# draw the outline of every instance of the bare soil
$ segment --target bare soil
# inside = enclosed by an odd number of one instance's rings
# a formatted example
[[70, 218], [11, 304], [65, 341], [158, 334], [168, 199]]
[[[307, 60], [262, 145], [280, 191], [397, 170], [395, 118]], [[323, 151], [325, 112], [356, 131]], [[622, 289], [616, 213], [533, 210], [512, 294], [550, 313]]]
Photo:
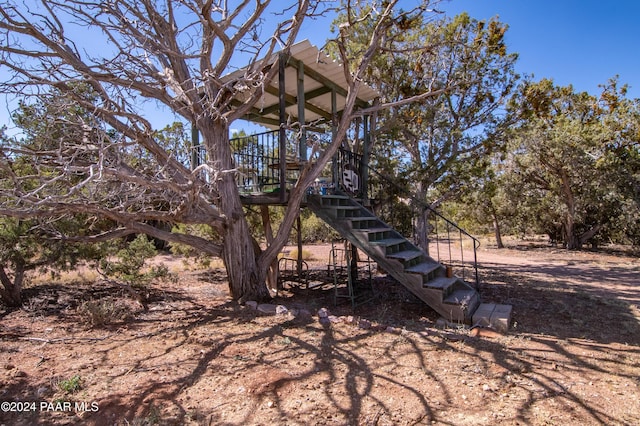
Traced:
[[[384, 275], [374, 271], [369, 301], [353, 308], [349, 299], [334, 300], [335, 289], [327, 276], [328, 246], [308, 246], [311, 287], [288, 285], [272, 303], [284, 305], [289, 312], [276, 315], [241, 306], [229, 300], [225, 272], [220, 268], [201, 269], [169, 256], [160, 257], [178, 277], [175, 281], [158, 282], [145, 289], [146, 308], [117, 286], [88, 278], [63, 281], [40, 280], [26, 290], [26, 305], [20, 310], [0, 310], [0, 402], [0, 424], [179, 425], [417, 425], [549, 425], [640, 425], [640, 259], [626, 254], [573, 252], [532, 244], [515, 244], [509, 249], [484, 248], [479, 254], [482, 300], [513, 304], [513, 320], [509, 334], [495, 337], [474, 337], [467, 328], [436, 328], [437, 315]], [[316, 312], [324, 307], [330, 316], [321, 320]]]

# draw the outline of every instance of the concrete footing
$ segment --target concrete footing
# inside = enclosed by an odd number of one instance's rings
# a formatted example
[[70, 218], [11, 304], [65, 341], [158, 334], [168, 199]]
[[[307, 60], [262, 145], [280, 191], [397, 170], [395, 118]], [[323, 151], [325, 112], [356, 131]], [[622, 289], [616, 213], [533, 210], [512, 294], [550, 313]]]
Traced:
[[472, 317], [472, 326], [487, 327], [491, 328], [499, 332], [504, 333], [508, 331], [511, 319], [512, 310], [512, 306], [508, 305], [491, 303], [482, 303], [474, 313]]

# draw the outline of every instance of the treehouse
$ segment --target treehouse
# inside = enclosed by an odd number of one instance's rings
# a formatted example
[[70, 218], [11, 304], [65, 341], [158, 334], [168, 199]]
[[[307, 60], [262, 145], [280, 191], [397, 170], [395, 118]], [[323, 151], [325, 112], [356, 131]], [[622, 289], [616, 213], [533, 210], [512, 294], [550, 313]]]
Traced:
[[[450, 221], [432, 210], [435, 248], [427, 252], [413, 243], [411, 238], [383, 220], [370, 209], [368, 185], [370, 172], [369, 159], [373, 119], [364, 114], [357, 114], [344, 143], [322, 170], [318, 178], [306, 188], [302, 206], [310, 209], [353, 246], [358, 248], [396, 280], [450, 322], [485, 325], [506, 331], [510, 320], [511, 306], [480, 302], [476, 253], [477, 240]], [[274, 81], [265, 83], [262, 95], [256, 105], [246, 116], [246, 120], [263, 125], [268, 131], [231, 140], [238, 186], [243, 202], [248, 205], [287, 205], [291, 188], [300, 183], [301, 176], [315, 164], [332, 141], [346, 104], [349, 86], [344, 68], [306, 41], [293, 45], [289, 52], [273, 54], [266, 63], [267, 67], [279, 67]], [[379, 95], [374, 89], [361, 84], [356, 95], [354, 110], [363, 110], [371, 106]], [[464, 249], [464, 238], [471, 242], [472, 250], [471, 259]], [[226, 77], [231, 82], [247, 71], [242, 69]], [[240, 103], [246, 99], [241, 92], [233, 101]], [[451, 255], [454, 248], [461, 250], [458, 256]], [[377, 174], [377, 181], [385, 181]], [[412, 200], [417, 206], [421, 200]], [[449, 256], [440, 255], [448, 251]]]
[[[283, 53], [274, 54], [265, 66], [278, 68], [277, 79], [265, 85], [262, 96], [255, 106], [244, 118], [248, 121], [267, 127], [267, 132], [232, 139], [239, 189], [246, 204], [287, 204], [288, 191], [297, 180], [302, 170], [312, 165], [332, 139], [346, 103], [348, 86], [343, 68], [307, 41], [293, 45], [288, 55]], [[368, 152], [370, 139], [369, 118], [365, 116], [351, 127], [350, 141], [322, 175], [314, 186], [317, 191], [325, 191], [330, 187], [346, 186], [354, 194], [362, 198], [366, 190], [365, 157], [361, 154]], [[378, 95], [376, 91], [365, 85], [361, 85], [357, 94], [355, 109], [366, 108]], [[242, 69], [225, 77], [231, 82], [246, 71]], [[241, 91], [233, 101], [240, 104], [245, 100]], [[354, 148], [361, 153], [356, 154]]]

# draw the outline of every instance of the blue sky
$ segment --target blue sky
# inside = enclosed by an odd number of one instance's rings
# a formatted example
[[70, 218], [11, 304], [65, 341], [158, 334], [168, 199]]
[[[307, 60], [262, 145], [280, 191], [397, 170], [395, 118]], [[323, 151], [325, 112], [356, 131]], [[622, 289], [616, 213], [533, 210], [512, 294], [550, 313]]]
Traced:
[[[640, 0], [605, 1], [580, 0], [452, 0], [440, 2], [436, 7], [451, 17], [465, 11], [473, 18], [486, 20], [497, 16], [502, 23], [508, 24], [509, 29], [506, 35], [507, 49], [520, 55], [516, 70], [521, 74], [533, 75], [534, 79], [550, 78], [558, 85], [565, 86], [571, 84], [577, 91], [586, 91], [594, 95], [599, 93], [598, 85], [604, 84], [615, 75], [619, 75], [619, 82], [630, 85], [629, 98], [640, 98], [640, 31], [638, 27], [640, 19]], [[329, 19], [326, 24], [322, 21], [302, 32], [301, 38], [308, 37], [314, 44], [321, 46], [327, 38]], [[400, 0], [400, 6], [414, 4], [412, 0]], [[317, 30], [320, 26], [327, 27], [327, 34]]]
[[550, 78], [558, 85], [564, 86], [572, 84], [576, 90], [597, 94], [599, 90], [598, 85], [606, 83], [609, 78], [619, 75], [619, 82], [630, 85], [629, 98], [640, 98], [640, 34], [638, 27], [640, 16], [640, 0], [606, 1], [578, 0], [454, 0], [440, 4], [440, 8], [452, 16], [466, 10], [470, 16], [479, 19], [488, 19], [497, 15], [500, 21], [509, 25], [506, 40], [508, 49], [520, 55], [517, 67], [519, 73], [534, 74], [534, 79]]
[[[535, 80], [550, 78], [559, 86], [572, 84], [576, 90], [597, 94], [599, 90], [598, 85], [606, 83], [609, 78], [619, 74], [619, 82], [630, 85], [629, 98], [640, 98], [640, 32], [637, 27], [640, 16], [640, 0], [629, 0], [605, 2], [601, 0], [453, 0], [441, 2], [437, 7], [451, 17], [466, 10], [473, 18], [485, 20], [498, 15], [500, 21], [510, 26], [505, 39], [509, 50], [520, 55], [517, 65], [518, 73], [533, 75]], [[319, 47], [323, 45], [329, 35], [330, 17], [314, 22], [306, 22], [298, 39], [308, 38]], [[0, 124], [7, 124], [8, 118], [5, 102], [0, 102]], [[415, 0], [400, 0], [400, 6], [414, 4]]]

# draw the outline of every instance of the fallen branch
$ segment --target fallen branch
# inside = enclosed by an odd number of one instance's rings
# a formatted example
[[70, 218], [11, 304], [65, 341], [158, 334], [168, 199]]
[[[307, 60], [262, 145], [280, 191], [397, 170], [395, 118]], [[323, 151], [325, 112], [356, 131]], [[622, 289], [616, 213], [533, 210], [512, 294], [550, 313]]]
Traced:
[[55, 343], [80, 340], [85, 341], [101, 341], [106, 339], [110, 336], [105, 336], [103, 337], [78, 337], [56, 338], [50, 338], [52, 339], [33, 337], [19, 337], [20, 340], [24, 340], [41, 342], [46, 343]]

